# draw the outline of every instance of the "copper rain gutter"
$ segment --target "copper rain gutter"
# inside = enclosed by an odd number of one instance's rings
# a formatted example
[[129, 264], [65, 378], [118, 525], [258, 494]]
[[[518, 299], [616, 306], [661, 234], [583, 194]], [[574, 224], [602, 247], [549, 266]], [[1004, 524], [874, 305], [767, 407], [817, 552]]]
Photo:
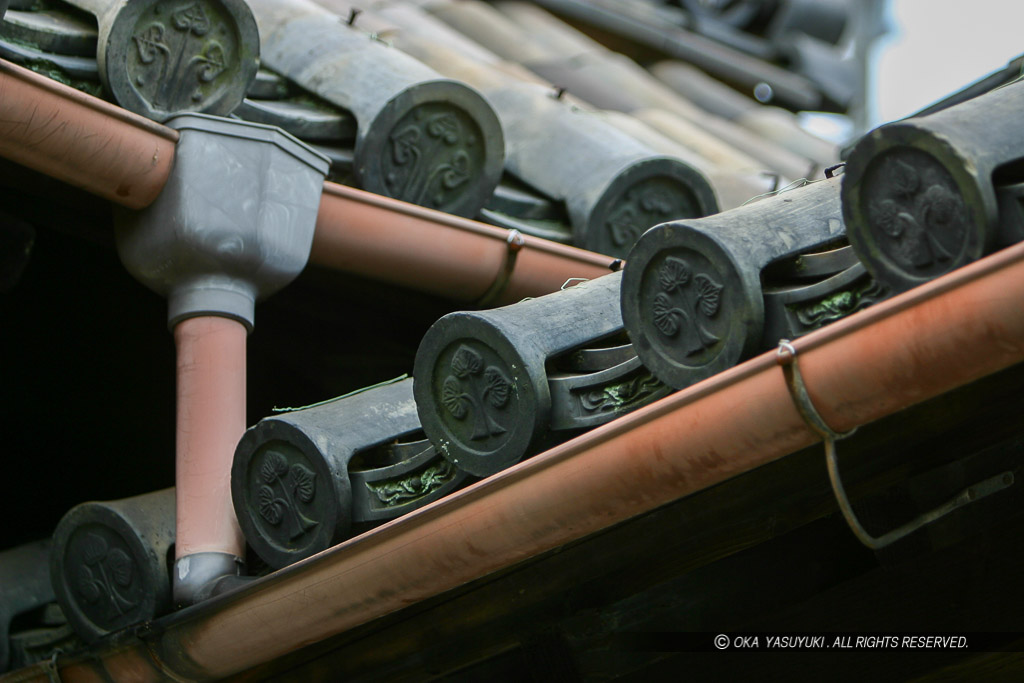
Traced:
[[[97, 680], [101, 665], [114, 680], [157, 680], [164, 676], [204, 679], [225, 677], [271, 660], [708, 487], [819, 441], [796, 410], [774, 350], [585, 434], [440, 501], [197, 608], [158, 620], [142, 635], [113, 640], [81, 659], [69, 660], [59, 669], [63, 681]], [[1024, 360], [1024, 247], [1021, 243], [795, 341], [809, 395], [826, 422], [842, 432], [881, 418]], [[40, 667], [12, 676], [8, 680], [46, 680]], [[565, 495], [565, 482], [572, 482], [573, 496]]]
[[[321, 198], [310, 261], [481, 305], [505, 303], [554, 291], [571, 277], [593, 278], [608, 273], [613, 259], [336, 185], [326, 182]], [[248, 329], [236, 320], [205, 316], [176, 323], [177, 389], [176, 482], [178, 490], [175, 598], [188, 604], [201, 598], [185, 585], [202, 581], [194, 577], [234, 573], [233, 559], [244, 556], [244, 542], [227, 491], [231, 456], [245, 426], [245, 342]], [[179, 133], [0, 59], [0, 155], [137, 211], [153, 204], [170, 178]]]
[[[608, 273], [612, 258], [449, 215], [329, 182], [325, 183], [310, 262], [464, 301], [477, 301], [486, 296], [486, 304], [505, 303], [557, 290], [569, 277], [593, 278]], [[129, 208], [140, 209], [151, 204], [169, 178], [178, 132], [0, 59], [0, 155]]]
[[464, 301], [478, 301], [486, 297], [491, 304], [511, 303], [529, 297], [557, 291], [570, 277], [593, 278], [609, 273], [614, 260], [610, 257], [507, 230], [348, 187], [328, 182], [324, 186], [310, 259], [312, 263]]
[[130, 208], [139, 209], [149, 205], [159, 194], [169, 176], [178, 134], [173, 130], [6, 61], [0, 59], [0, 156], [53, 177]]

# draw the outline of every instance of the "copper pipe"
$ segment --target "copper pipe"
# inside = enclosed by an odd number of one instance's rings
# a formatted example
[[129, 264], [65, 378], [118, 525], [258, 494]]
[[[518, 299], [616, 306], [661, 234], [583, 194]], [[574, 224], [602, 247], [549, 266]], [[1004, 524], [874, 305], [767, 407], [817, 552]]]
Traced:
[[[818, 441], [794, 407], [774, 350], [588, 433], [407, 516], [276, 573], [205, 608], [165, 618], [151, 636], [98, 653], [110, 670], [134, 671], [140, 680], [156, 680], [158, 666], [190, 679], [218, 678], [247, 669], [529, 558], [745, 472]], [[943, 393], [1024, 360], [1024, 244], [1019, 244], [795, 341], [808, 390], [820, 413], [835, 430], [848, 430]], [[81, 669], [83, 661], [73, 661], [60, 672], [64, 681], [74, 680], [71, 664]], [[564, 495], [566, 481], [572, 481], [573, 496]]]
[[244, 558], [244, 540], [231, 503], [230, 471], [234, 450], [246, 427], [246, 328], [241, 322], [223, 317], [203, 316], [184, 319], [174, 327], [174, 335], [177, 351], [176, 520], [176, 559], [202, 552], [218, 552]]
[[0, 59], [0, 155], [18, 163], [130, 208], [144, 208], [156, 198], [167, 179], [173, 159], [177, 133], [173, 130], [6, 61]]
[[[464, 301], [477, 301], [501, 275], [509, 250], [509, 231], [352, 188], [327, 182], [324, 187], [310, 259], [312, 263]], [[529, 236], [523, 236], [523, 247], [517, 254], [515, 266], [504, 290], [495, 303], [508, 303], [558, 290], [570, 278], [593, 278], [609, 273], [613, 258]]]
[[[136, 209], [150, 205], [166, 183], [173, 161], [178, 132], [0, 59], [0, 155], [119, 204]], [[476, 301], [501, 275], [507, 252], [508, 231], [340, 185], [325, 183], [311, 262], [465, 301]], [[593, 278], [608, 272], [611, 258], [527, 236], [503, 295], [495, 303], [506, 303], [555, 291], [570, 277]]]

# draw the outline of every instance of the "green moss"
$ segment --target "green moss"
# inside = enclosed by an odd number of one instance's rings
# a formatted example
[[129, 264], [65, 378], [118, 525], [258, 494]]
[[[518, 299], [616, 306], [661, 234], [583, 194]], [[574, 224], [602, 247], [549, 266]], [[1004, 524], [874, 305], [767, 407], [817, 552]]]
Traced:
[[455, 477], [457, 470], [445, 459], [435, 464], [429, 465], [424, 469], [399, 478], [377, 482], [365, 482], [368, 489], [374, 493], [385, 507], [392, 507], [404, 504], [427, 495], [444, 485]]
[[842, 313], [848, 311], [855, 306], [859, 298], [859, 292], [853, 291], [841, 291], [830, 296], [805, 309], [811, 315], [816, 315], [832, 313]]
[[53, 80], [99, 98], [106, 99], [102, 86], [99, 82], [76, 79], [71, 77], [58, 65], [47, 60], [35, 59], [24, 63], [23, 66], [38, 74], [43, 75]]
[[887, 294], [886, 288], [871, 279], [852, 289], [837, 292], [816, 302], [804, 305], [789, 306], [800, 323], [808, 328], [813, 329], [851, 314], [876, 302]]

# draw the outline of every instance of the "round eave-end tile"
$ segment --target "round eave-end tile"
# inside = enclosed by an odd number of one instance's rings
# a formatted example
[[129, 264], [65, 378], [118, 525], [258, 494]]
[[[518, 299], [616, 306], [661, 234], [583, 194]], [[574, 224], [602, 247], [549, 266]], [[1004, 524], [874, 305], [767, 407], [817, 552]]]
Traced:
[[897, 291], [909, 289], [980, 258], [993, 238], [997, 227], [991, 217], [995, 212], [995, 199], [984, 196], [982, 185], [991, 180], [978, 178], [973, 165], [942, 140], [915, 133], [908, 127], [882, 136], [880, 130], [852, 155], [843, 179], [843, 212], [851, 244], [874, 277]]
[[621, 295], [623, 320], [641, 360], [660, 380], [677, 389], [682, 389], [731, 367], [752, 351], [763, 325], [763, 301], [757, 288], [733, 263], [726, 252], [711, 238], [695, 230], [671, 224], [660, 226], [644, 235], [630, 254], [624, 271]]
[[125, 520], [107, 508], [85, 504], [65, 516], [54, 535], [54, 549], [59, 549], [51, 562], [51, 577], [55, 591], [69, 621], [80, 637], [90, 642], [106, 634], [156, 617], [161, 597], [170, 587], [156, 585], [166, 575], [156, 570], [167, 558], [152, 557]]
[[587, 250], [623, 259], [640, 236], [653, 226], [668, 221], [705, 216], [717, 212], [718, 206], [712, 189], [707, 180], [697, 171], [675, 159], [667, 158], [647, 159], [632, 165], [617, 176], [608, 187], [591, 212], [584, 232], [575, 226], [574, 242]]
[[124, 4], [108, 26], [102, 24], [98, 56], [101, 78], [122, 107], [160, 122], [178, 113], [191, 111], [226, 116], [241, 103], [257, 72], [259, 60], [259, 36], [253, 15], [244, 0], [141, 0]]
[[[281, 568], [328, 548], [346, 532], [351, 520], [351, 496], [346, 474], [341, 482], [332, 472], [329, 464], [313, 443], [291, 426], [269, 420], [248, 431], [239, 444], [232, 470], [232, 495], [239, 523], [250, 546], [272, 567]], [[258, 429], [259, 439], [251, 436]]]
[[440, 454], [457, 467], [475, 476], [488, 476], [516, 463], [526, 456], [550, 410], [550, 399], [546, 393], [547, 385], [543, 378], [532, 377], [527, 363], [506, 338], [498, 331], [468, 315], [453, 314], [438, 321], [425, 336], [416, 358], [414, 391], [419, 415], [424, 431]]
[[504, 164], [504, 137], [497, 117], [490, 105], [475, 91], [459, 83], [444, 81], [432, 81], [415, 85], [390, 101], [359, 138], [356, 151], [356, 173], [358, 182], [363, 189], [411, 203], [465, 217], [475, 217], [491, 196], [500, 178]]

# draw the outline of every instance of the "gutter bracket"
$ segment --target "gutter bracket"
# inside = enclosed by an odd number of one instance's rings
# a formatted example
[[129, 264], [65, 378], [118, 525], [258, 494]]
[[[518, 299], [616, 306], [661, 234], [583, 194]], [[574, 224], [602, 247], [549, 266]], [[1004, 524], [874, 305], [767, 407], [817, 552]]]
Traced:
[[506, 289], [514, 270], [518, 254], [525, 245], [525, 239], [519, 230], [513, 229], [508, 232], [506, 240], [507, 247], [503, 263], [494, 280], [485, 292], [474, 304], [479, 308], [488, 308], [497, 300]]
[[836, 441], [851, 436], [856, 430], [840, 433], [829, 427], [814, 406], [807, 391], [798, 363], [796, 349], [789, 340], [784, 339], [779, 342], [777, 353], [778, 362], [782, 367], [789, 392], [799, 412], [809, 427], [823, 439], [830, 482], [841, 513], [854, 534], [861, 543], [873, 550], [884, 548], [961, 507], [1009, 487], [1015, 482], [1013, 472], [1007, 471], [968, 487], [943, 504], [923, 513], [905, 524], [878, 537], [870, 535], [860, 523], [851, 505], [840, 476], [835, 445]]

